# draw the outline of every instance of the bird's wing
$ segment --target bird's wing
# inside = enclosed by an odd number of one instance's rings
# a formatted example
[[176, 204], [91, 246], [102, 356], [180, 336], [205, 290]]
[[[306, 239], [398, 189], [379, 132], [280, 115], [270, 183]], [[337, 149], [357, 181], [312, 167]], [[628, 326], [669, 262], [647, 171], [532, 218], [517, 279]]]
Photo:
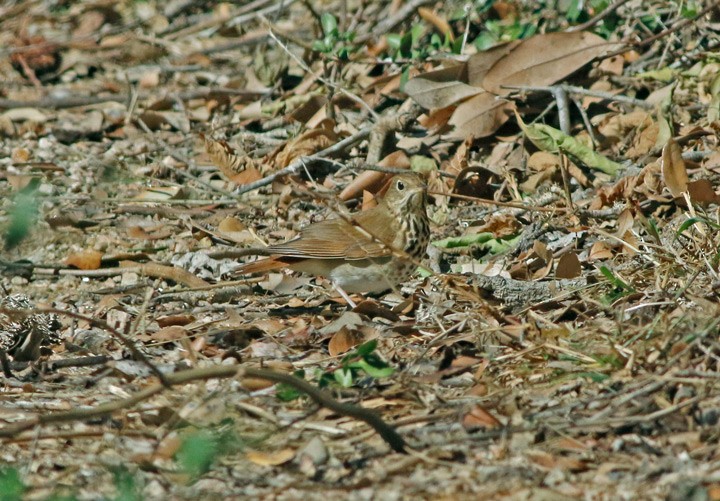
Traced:
[[[300, 236], [288, 242], [271, 246], [265, 249], [269, 253], [280, 256], [297, 257], [314, 259], [325, 258], [339, 258], [351, 260], [356, 260], [381, 257], [391, 255], [391, 250], [380, 242], [370, 237], [361, 229], [341, 218], [335, 218], [312, 224], [301, 231]], [[360, 213], [354, 217], [360, 226], [364, 227], [363, 223], [367, 219], [360, 217], [365, 213]]]

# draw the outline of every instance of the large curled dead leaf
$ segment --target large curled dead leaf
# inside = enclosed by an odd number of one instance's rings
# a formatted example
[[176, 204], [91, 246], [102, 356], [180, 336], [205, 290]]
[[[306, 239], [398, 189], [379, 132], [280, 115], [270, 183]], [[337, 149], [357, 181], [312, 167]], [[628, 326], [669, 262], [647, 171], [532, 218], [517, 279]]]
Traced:
[[618, 45], [609, 43], [599, 36], [588, 32], [558, 32], [538, 35], [528, 38], [508, 54], [493, 65], [481, 83], [483, 88], [499, 95], [505, 95], [511, 92], [506, 86], [525, 86], [529, 85], [540, 86], [553, 84], [576, 71], [580, 68]]

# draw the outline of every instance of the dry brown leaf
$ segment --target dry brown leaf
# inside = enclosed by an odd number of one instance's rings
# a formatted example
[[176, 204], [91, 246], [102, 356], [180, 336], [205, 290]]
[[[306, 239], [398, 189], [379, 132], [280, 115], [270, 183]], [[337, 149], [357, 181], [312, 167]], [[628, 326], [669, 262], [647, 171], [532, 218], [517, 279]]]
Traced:
[[363, 211], [371, 209], [377, 206], [378, 202], [376, 198], [373, 194], [366, 190], [362, 193], [362, 201], [361, 208]]
[[454, 41], [454, 36], [450, 24], [445, 19], [441, 17], [435, 12], [425, 7], [418, 7], [418, 13], [422, 19], [432, 25], [441, 35], [445, 36], [447, 35], [451, 41]]
[[507, 85], [516, 86], [532, 85], [539, 86], [552, 84], [566, 77], [597, 57], [610, 50], [618, 44], [610, 44], [601, 37], [590, 32], [557, 32], [537, 35], [525, 40], [508, 54], [493, 65], [483, 80], [482, 88], [499, 95], [506, 95], [513, 91], [502, 87]]
[[470, 411], [463, 416], [462, 421], [462, 426], [466, 429], [479, 429], [477, 428], [492, 429], [502, 426], [502, 423], [488, 411], [480, 405], [475, 405]]
[[518, 40], [497, 45], [485, 51], [480, 52], [470, 57], [466, 63], [467, 69], [467, 83], [471, 86], [488, 90], [483, 84], [483, 82], [488, 73], [501, 59], [509, 54], [517, 48], [522, 42]]
[[364, 335], [360, 332], [354, 329], [348, 329], [347, 326], [344, 326], [332, 336], [328, 345], [328, 351], [331, 357], [335, 357], [344, 353], [363, 342], [364, 340]]
[[663, 148], [662, 154], [661, 169], [663, 181], [673, 196], [674, 197], [681, 197], [682, 193], [688, 191], [688, 176], [684, 161], [682, 157], [682, 151], [678, 143], [674, 140], [670, 139]]
[[623, 70], [625, 61], [621, 55], [618, 55], [604, 59], [599, 63], [598, 68], [599, 71], [605, 74], [614, 75], [622, 75]]
[[172, 325], [163, 328], [152, 334], [151, 338], [156, 341], [167, 342], [180, 340], [188, 337], [188, 333], [187, 329], [181, 326], [177, 325]]
[[319, 128], [308, 130], [293, 140], [288, 142], [276, 156], [274, 163], [277, 169], [286, 167], [296, 159], [303, 156], [308, 156], [327, 148], [334, 144], [338, 141], [338, 136], [334, 131], [334, 122], [330, 120], [325, 120]]
[[495, 96], [489, 93], [483, 93], [469, 99], [458, 106], [450, 119], [448, 123], [456, 128], [446, 136], [451, 139], [464, 139], [470, 136], [481, 138], [489, 136], [496, 132], [509, 118], [514, 106], [512, 102]]
[[636, 159], [647, 155], [655, 148], [660, 132], [660, 124], [648, 117], [649, 124], [646, 126], [640, 129], [633, 139], [632, 146], [628, 148], [625, 154], [627, 158]]
[[456, 108], [453, 106], [447, 106], [447, 107], [436, 109], [423, 115], [418, 118], [418, 123], [427, 129], [429, 135], [441, 134], [445, 132], [448, 127], [448, 122]]
[[100, 268], [103, 254], [100, 252], [93, 250], [86, 250], [72, 254], [66, 258], [65, 262], [67, 265], [75, 267], [82, 270], [95, 270]]
[[239, 185], [246, 184], [261, 177], [260, 169], [254, 160], [244, 152], [236, 152], [226, 141], [213, 139], [200, 133], [200, 136], [204, 143], [205, 149], [211, 159], [225, 176], [231, 181]]
[[498, 60], [505, 56], [520, 44], [519, 40], [508, 43], [498, 45], [490, 49], [471, 56], [465, 63], [428, 72], [419, 75], [408, 82], [405, 87], [405, 92], [420, 105], [428, 109], [445, 108], [479, 93], [483, 93], [482, 82], [487, 73]]
[[596, 241], [591, 247], [588, 257], [588, 261], [592, 261], [607, 260], [613, 258], [613, 253], [611, 248], [606, 242], [600, 241]]
[[467, 67], [465, 63], [421, 74], [407, 82], [404, 89], [405, 93], [423, 107], [427, 109], [445, 108], [466, 98], [482, 92], [482, 89], [467, 84]]
[[247, 459], [256, 464], [263, 466], [277, 466], [289, 462], [295, 455], [294, 449], [288, 448], [277, 451], [268, 452], [253, 450], [247, 450], [246, 455]]
[[238, 219], [234, 217], [227, 217], [218, 224], [218, 231], [230, 233], [235, 232], [240, 232], [248, 228], [243, 222]]
[[521, 227], [522, 226], [515, 216], [507, 213], [497, 213], [490, 216], [482, 225], [475, 227], [469, 227], [468, 230], [472, 230], [472, 233], [483, 233], [488, 232], [493, 234], [495, 238], [505, 238], [517, 234]]
[[555, 275], [557, 279], [571, 279], [579, 277], [582, 272], [581, 264], [575, 252], [567, 252], [561, 256], [558, 262]]
[[711, 181], [708, 179], [700, 179], [698, 180], [689, 182], [687, 188], [691, 201], [698, 203], [720, 203], [720, 196], [715, 191]]
[[167, 238], [173, 235], [173, 231], [165, 226], [160, 226], [153, 228], [144, 228], [140, 226], [132, 226], [127, 229], [127, 236], [133, 239], [151, 241]]

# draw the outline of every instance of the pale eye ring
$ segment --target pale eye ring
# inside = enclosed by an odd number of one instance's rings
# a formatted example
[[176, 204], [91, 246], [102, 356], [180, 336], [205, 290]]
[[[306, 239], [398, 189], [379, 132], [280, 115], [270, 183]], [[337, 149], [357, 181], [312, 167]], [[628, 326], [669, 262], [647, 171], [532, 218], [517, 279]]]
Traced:
[[398, 191], [402, 191], [405, 189], [405, 185], [403, 182], [403, 181], [398, 180], [396, 186], [398, 190]]

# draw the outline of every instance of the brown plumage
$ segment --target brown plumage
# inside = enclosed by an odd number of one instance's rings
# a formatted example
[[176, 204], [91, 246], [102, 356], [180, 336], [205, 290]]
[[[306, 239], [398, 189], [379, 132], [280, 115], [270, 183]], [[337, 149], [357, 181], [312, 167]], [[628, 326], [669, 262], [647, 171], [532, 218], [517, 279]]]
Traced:
[[411, 276], [416, 267], [415, 262], [423, 258], [429, 239], [429, 226], [426, 211], [427, 199], [426, 188], [419, 177], [413, 174], [401, 174], [392, 178], [390, 186], [385, 196], [375, 208], [354, 214], [348, 218], [339, 217], [312, 224], [301, 230], [300, 235], [291, 241], [257, 250], [257, 254], [271, 257], [246, 264], [238, 270], [241, 274], [266, 272], [286, 267], [296, 271], [327, 277], [338, 287], [348, 292], [376, 293], [391, 289]]

